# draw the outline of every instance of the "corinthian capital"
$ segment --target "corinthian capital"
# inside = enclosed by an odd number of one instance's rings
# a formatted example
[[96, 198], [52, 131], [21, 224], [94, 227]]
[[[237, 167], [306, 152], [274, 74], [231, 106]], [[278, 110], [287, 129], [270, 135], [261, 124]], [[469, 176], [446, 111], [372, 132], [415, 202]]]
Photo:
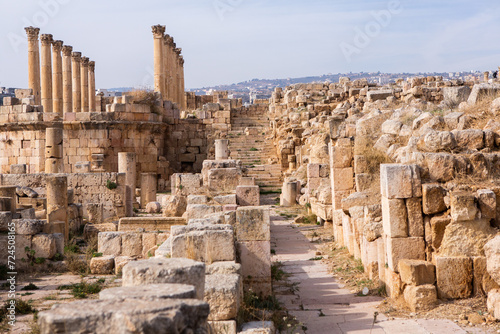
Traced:
[[154, 25], [156, 26], [152, 26], [152, 31], [155, 38], [163, 38], [165, 31], [166, 27], [161, 25]]
[[24, 28], [27, 34], [28, 40], [31, 41], [37, 41], [38, 39], [40, 29], [30, 26], [31, 27], [26, 27]]

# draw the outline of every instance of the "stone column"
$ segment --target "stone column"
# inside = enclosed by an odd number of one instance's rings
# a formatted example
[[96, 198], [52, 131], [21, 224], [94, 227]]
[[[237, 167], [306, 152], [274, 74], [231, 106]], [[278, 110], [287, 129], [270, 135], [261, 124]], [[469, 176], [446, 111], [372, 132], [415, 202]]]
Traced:
[[152, 26], [152, 30], [154, 38], [154, 81], [155, 91], [162, 93], [162, 98], [165, 99], [166, 94], [164, 85], [165, 81], [164, 77], [165, 73], [164, 64], [163, 54], [164, 46], [164, 40], [165, 26], [157, 25]]
[[489, 72], [484, 72], [484, 81], [487, 82], [489, 81]]
[[67, 192], [68, 194], [67, 185], [67, 176], [48, 175], [46, 179], [47, 216], [47, 220], [48, 226], [47, 233], [62, 233], [65, 237], [65, 241], [69, 241], [69, 226], [67, 213], [68, 203]]
[[17, 198], [16, 197], [16, 186], [0, 186], [0, 198], [9, 198], [10, 200], [10, 205], [7, 206], [9, 206], [12, 213], [16, 213]]
[[141, 173], [141, 208], [145, 208], [148, 203], [156, 201], [157, 183], [157, 173]]
[[133, 216], [133, 203], [135, 203], [136, 177], [136, 152], [118, 152], [118, 173], [125, 173], [126, 199], [125, 208], [126, 206], [126, 216], [129, 217]]
[[72, 95], [73, 93], [72, 100], [72, 108], [73, 112], [81, 112], [81, 77], [80, 79], [81, 73], [81, 52], [73, 52], [72, 55]]
[[280, 205], [283, 206], [288, 207], [297, 205], [296, 204], [296, 198], [299, 191], [299, 183], [295, 181], [293, 182], [285, 182], [283, 186], [283, 191], [281, 197], [281, 201]]
[[184, 59], [181, 55], [180, 62], [180, 81], [181, 101], [181, 105], [183, 109], [187, 109], [187, 104], [185, 90], [184, 68]]
[[41, 97], [40, 74], [40, 62], [39, 43], [38, 39], [39, 33], [39, 28], [30, 27], [26, 27], [25, 30], [27, 34], [28, 40], [28, 66], [29, 84], [29, 88], [32, 89], [35, 100], [35, 104], [40, 105], [41, 103]]
[[62, 50], [63, 57], [62, 60], [63, 92], [63, 113], [69, 113], [73, 111], [72, 106], [72, 67], [71, 60], [72, 46], [63, 46]]
[[163, 100], [168, 100], [168, 93], [170, 84], [169, 81], [169, 75], [168, 75], [170, 63], [169, 65], [169, 56], [168, 58], [169, 50], [168, 52], [169, 46], [169, 35], [165, 35], [163, 38], [163, 55], [162, 60], [163, 58], [164, 82], [164, 86], [165, 96], [162, 96]]
[[64, 173], [63, 156], [63, 128], [46, 128], [46, 135], [45, 170], [46, 173]]
[[180, 69], [180, 56], [182, 49], [178, 48], [174, 49], [175, 55], [175, 78], [174, 76], [175, 84], [175, 101], [180, 109], [181, 109], [180, 88], [180, 73], [179, 75]]
[[229, 146], [229, 140], [225, 139], [217, 139], [219, 140], [215, 140], [215, 160], [227, 160], [229, 157], [228, 144]]
[[88, 75], [89, 69], [89, 58], [85, 57], [82, 57], [81, 64], [81, 68], [80, 66], [81, 72], [80, 76], [81, 82], [81, 111], [84, 112], [89, 112], [89, 73]]
[[53, 109], [52, 94], [52, 74], [51, 51], [51, 47], [53, 40], [52, 34], [43, 34], [40, 36], [41, 42], [41, 100], [44, 113], [51, 113]]
[[175, 59], [175, 55], [174, 51], [175, 45], [173, 37], [169, 36], [167, 52], [168, 62], [168, 66], [167, 73], [169, 85], [167, 89], [168, 100], [173, 101], [174, 97], [174, 87], [175, 83], [174, 81]]
[[288, 155], [289, 168], [289, 172], [292, 172], [296, 170], [297, 168], [296, 160], [296, 156], [294, 155]]
[[90, 61], [89, 64], [89, 76], [88, 80], [89, 86], [89, 109], [92, 113], [96, 111], [96, 105], [95, 84], [95, 61]]
[[61, 53], [63, 44], [63, 41], [58, 40], [52, 42], [52, 60], [53, 64], [52, 83], [53, 112], [63, 116], [63, 72], [62, 57]]

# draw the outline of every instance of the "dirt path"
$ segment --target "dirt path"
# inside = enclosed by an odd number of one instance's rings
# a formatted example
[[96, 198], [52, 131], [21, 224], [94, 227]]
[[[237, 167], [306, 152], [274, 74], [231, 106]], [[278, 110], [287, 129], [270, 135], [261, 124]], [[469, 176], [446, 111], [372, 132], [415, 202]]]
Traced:
[[[466, 331], [450, 320], [406, 319], [389, 319], [382, 314], [378, 314], [376, 323], [374, 323], [374, 314], [377, 310], [376, 306], [383, 300], [379, 297], [360, 297], [353, 294], [348, 290], [328, 272], [326, 264], [314, 259], [318, 250], [316, 244], [312, 243], [306, 236], [318, 226], [296, 226], [292, 220], [279, 216], [276, 210], [272, 209], [271, 234], [272, 238], [273, 260], [281, 262], [283, 271], [290, 274], [287, 283], [279, 282], [275, 285], [275, 292], [278, 298], [290, 312], [302, 324], [289, 333], [306, 333], [310, 334], [365, 333], [377, 334], [390, 333], [410, 333], [423, 334], [434, 333], [438, 334], [447, 333], [469, 333], [478, 331]], [[305, 331], [301, 330], [302, 325], [306, 327]]]

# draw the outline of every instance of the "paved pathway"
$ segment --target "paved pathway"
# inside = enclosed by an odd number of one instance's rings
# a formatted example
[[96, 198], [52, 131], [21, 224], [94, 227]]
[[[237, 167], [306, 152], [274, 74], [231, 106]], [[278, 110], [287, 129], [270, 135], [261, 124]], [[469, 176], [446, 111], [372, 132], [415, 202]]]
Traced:
[[[283, 218], [273, 213], [271, 227], [272, 249], [276, 250], [272, 260], [282, 262], [284, 271], [290, 273], [289, 282], [295, 284], [299, 287], [292, 292], [289, 284], [286, 286], [279, 284], [274, 287], [277, 297], [297, 320], [307, 327], [307, 334], [367, 333], [376, 334], [392, 333], [425, 334], [433, 333], [438, 334], [463, 334], [468, 333], [453, 322], [448, 320], [401, 319], [389, 320], [382, 314], [378, 315], [377, 322], [373, 323], [374, 314], [376, 307], [383, 299], [378, 297], [358, 297], [346, 290], [327, 270], [327, 265], [319, 261], [309, 260], [316, 256], [316, 245], [310, 242], [304, 234], [316, 227], [293, 227], [293, 222]], [[292, 333], [301, 332], [297, 330]]]

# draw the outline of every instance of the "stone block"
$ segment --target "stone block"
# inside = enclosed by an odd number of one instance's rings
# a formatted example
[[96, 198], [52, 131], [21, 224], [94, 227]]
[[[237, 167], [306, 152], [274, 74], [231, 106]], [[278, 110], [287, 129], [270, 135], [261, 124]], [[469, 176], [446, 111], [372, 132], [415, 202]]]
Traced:
[[[174, 196], [170, 196], [164, 205], [163, 212], [163, 216], [166, 217], [182, 217], [182, 216], [186, 211], [186, 210], [188, 203], [185, 196], [180, 195], [176, 195]], [[198, 196], [204, 198], [205, 197], [206, 199], [206, 196]], [[194, 195], [189, 195], [192, 196], [196, 196]]]
[[249, 277], [256, 278], [271, 278], [271, 264], [270, 241], [243, 241], [245, 242], [238, 241], [237, 245], [242, 267], [242, 276], [245, 278]]
[[259, 186], [237, 186], [236, 189], [236, 195], [237, 205], [244, 206], [259, 206], [260, 204], [260, 190]]
[[385, 268], [384, 279], [386, 290], [388, 297], [392, 299], [396, 299], [402, 295], [403, 291], [403, 284], [401, 280], [400, 275], [389, 268]]
[[141, 286], [133, 286], [109, 288], [101, 291], [99, 294], [99, 299], [103, 300], [112, 299], [140, 299], [144, 300], [167, 299], [194, 299], [196, 295], [196, 291], [194, 286], [180, 283], [172, 284], [165, 283], [163, 284], [153, 284]]
[[186, 196], [192, 194], [200, 194], [200, 192], [203, 192], [203, 185], [202, 178], [201, 174], [173, 174], [171, 178], [172, 195], [179, 195]]
[[14, 219], [13, 221], [16, 227], [16, 234], [23, 235], [34, 235], [42, 232], [44, 228], [45, 222], [41, 220], [31, 219]]
[[447, 217], [432, 217], [430, 220], [430, 237], [431, 244], [434, 250], [438, 250], [441, 245], [446, 229], [446, 228], [451, 222], [451, 218]]
[[114, 273], [115, 257], [113, 256], [103, 256], [101, 257], [94, 257], [91, 259], [90, 266], [91, 273], [97, 275], [105, 275], [112, 274]]
[[400, 260], [404, 259], [421, 260], [425, 260], [425, 243], [424, 239], [419, 237], [403, 238], [391, 238], [387, 237], [387, 262], [390, 269], [396, 272], [399, 272], [399, 268], [398, 265]]
[[10, 174], [26, 174], [27, 172], [27, 165], [25, 164], [12, 164], [14, 165], [10, 165]]
[[451, 217], [454, 222], [463, 221], [470, 221], [475, 219], [477, 212], [477, 208], [475, 204], [475, 195], [465, 192], [452, 192], [450, 197]]
[[421, 188], [420, 174], [418, 168], [414, 166], [398, 164], [380, 164], [380, 180], [382, 196], [392, 199], [402, 199], [415, 197], [419, 197], [422, 195]]
[[221, 168], [219, 169], [213, 169], [208, 171], [208, 184], [207, 184], [209, 191], [219, 193], [234, 193], [235, 189], [239, 184], [242, 176], [242, 172], [240, 168]]
[[186, 225], [186, 219], [179, 217], [125, 217], [120, 219], [118, 227], [118, 230], [122, 232], [127, 232], [136, 231], [139, 229], [144, 229], [145, 231], [152, 232], [164, 231], [168, 232], [173, 225]]
[[240, 181], [240, 186], [251, 186], [255, 185], [255, 177], [242, 177]]
[[408, 235], [411, 237], [424, 237], [424, 224], [422, 212], [421, 198], [410, 198], [406, 200], [406, 205], [408, 220]]
[[320, 168], [320, 164], [307, 164], [307, 177], [308, 179], [313, 178], [319, 178]]
[[333, 168], [333, 176], [332, 180], [333, 190], [336, 191], [341, 191], [350, 190], [354, 188], [354, 177], [353, 168]]
[[239, 207], [236, 212], [236, 223], [235, 227], [236, 239], [239, 241], [270, 241], [270, 213], [268, 208], [264, 207]]
[[496, 283], [500, 285], [500, 236], [496, 236], [485, 244], [484, 249], [485, 254], [487, 263], [487, 270], [491, 277]]
[[21, 219], [25, 219], [34, 220], [36, 219], [36, 212], [34, 208], [28, 208], [30, 209], [25, 209], [20, 212], [21, 215]]
[[491, 190], [487, 189], [477, 190], [477, 196], [480, 212], [481, 210], [481, 218], [488, 219], [496, 219], [496, 211], [497, 205], [496, 194]]
[[435, 276], [435, 266], [431, 263], [426, 261], [420, 260], [414, 260], [404, 259], [399, 261], [399, 271], [401, 278], [402, 282], [408, 285], [412, 285], [416, 286], [430, 284], [434, 284], [436, 279]]
[[438, 295], [440, 299], [461, 299], [470, 297], [472, 290], [472, 281], [473, 277], [472, 268], [472, 259], [468, 257], [446, 257], [436, 256], [435, 263], [436, 261], [436, 272]]
[[31, 249], [35, 251], [35, 257], [39, 257], [48, 259], [53, 258], [57, 251], [56, 244], [56, 240], [53, 235], [49, 234], [37, 234], [31, 238], [32, 245]]
[[208, 196], [204, 195], [188, 195], [187, 198], [187, 205], [194, 204], [208, 204], [209, 200], [208, 201]]
[[500, 289], [497, 289], [493, 290], [488, 293], [487, 304], [487, 308], [489, 313], [495, 317], [495, 319], [500, 320]]
[[216, 321], [235, 319], [237, 317], [240, 304], [241, 292], [241, 277], [236, 274], [215, 274], [205, 276], [205, 288], [204, 299], [210, 306], [210, 311], [209, 320]]
[[146, 212], [152, 214], [156, 213], [160, 213], [161, 211], [161, 206], [159, 202], [148, 202], [146, 206]]
[[435, 214], [446, 210], [447, 208], [444, 201], [445, 193], [444, 189], [440, 185], [436, 184], [423, 184], [422, 187], [422, 200], [423, 212], [427, 215]]
[[200, 219], [204, 218], [209, 215], [220, 212], [222, 212], [222, 206], [216, 205], [193, 204], [192, 204], [191, 204], [187, 206], [186, 214], [187, 214], [186, 220], [188, 221], [192, 219]]
[[408, 237], [407, 209], [404, 199], [389, 199], [383, 196], [382, 197], [382, 213], [384, 233], [388, 236], [392, 238], [401, 238]]
[[122, 251], [122, 236], [125, 234], [122, 232], [98, 232], [98, 252], [106, 256], [110, 255], [117, 256], [121, 255]]
[[487, 262], [486, 257], [481, 256], [477, 256], [472, 258], [473, 262], [473, 292], [474, 296], [487, 295], [489, 291], [500, 288], [500, 287], [491, 277], [487, 270]]
[[204, 295], [205, 277], [205, 264], [188, 259], [180, 258], [155, 258], [153, 259], [136, 261], [130, 262], [123, 267], [123, 277], [122, 286], [139, 286], [151, 284], [172, 283], [179, 283], [193, 285], [196, 290], [196, 298], [202, 300]]
[[229, 225], [209, 225], [193, 224], [185, 226], [173, 226], [171, 232], [171, 254], [172, 258], [189, 258], [198, 261], [210, 263], [217, 261], [235, 261], [234, 232], [233, 227]]
[[408, 306], [412, 312], [428, 311], [435, 307], [437, 303], [437, 298], [436, 287], [431, 284], [426, 285], [414, 286], [409, 285], [405, 287], [404, 294], [404, 298]]
[[241, 275], [241, 264], [237, 263], [233, 261], [223, 261], [219, 262], [215, 262], [211, 264], [207, 264], [206, 269], [206, 275], [223, 274], [221, 275], [236, 274]]
[[217, 333], [232, 334], [236, 334], [238, 333], [237, 328], [237, 324], [235, 320], [231, 320], [227, 321], [209, 321], [208, 325], [209, 327], [209, 333]]
[[9, 227], [12, 227], [12, 213], [9, 211], [3, 211], [1, 212], [0, 213], [0, 232], [7, 232], [9, 231]]
[[116, 256], [114, 266], [116, 275], [121, 275], [123, 267], [128, 263], [132, 261], [135, 261], [136, 259], [131, 257], [125, 256]]
[[237, 203], [237, 195], [233, 194], [229, 195], [219, 196], [216, 196], [212, 199], [217, 203], [221, 205], [236, 205]]
[[240, 332], [237, 333], [241, 334], [272, 334], [276, 333], [276, 330], [273, 322], [271, 321], [254, 321], [252, 322], [244, 323], [241, 328]]
[[207, 319], [209, 312], [209, 305], [203, 301], [188, 299], [165, 299], [149, 300], [131, 299], [127, 300], [115, 299], [108, 300], [92, 300], [78, 301], [67, 304], [56, 304], [50, 310], [39, 313], [40, 334], [51, 334], [61, 332], [105, 334], [114, 333], [179, 333], [179, 325], [184, 333], [206, 333]]
[[142, 233], [124, 233], [121, 237], [121, 253], [115, 255], [120, 255], [134, 257], [142, 257]]

